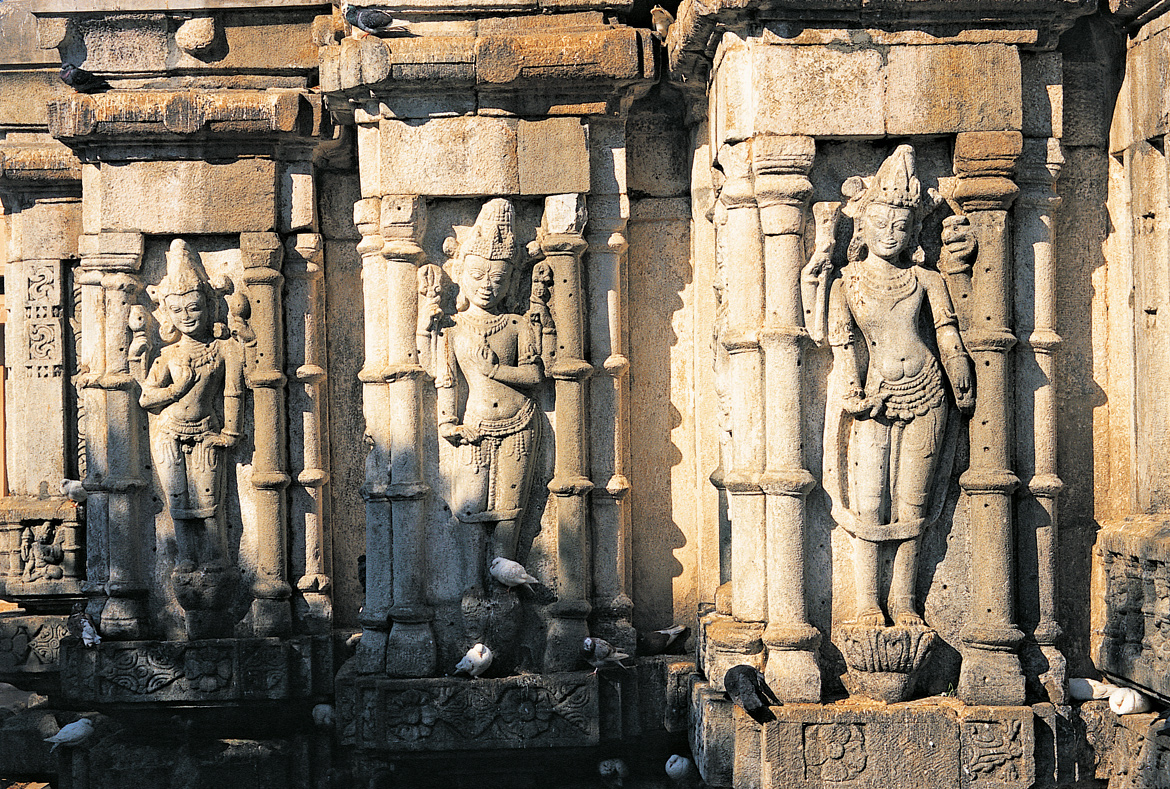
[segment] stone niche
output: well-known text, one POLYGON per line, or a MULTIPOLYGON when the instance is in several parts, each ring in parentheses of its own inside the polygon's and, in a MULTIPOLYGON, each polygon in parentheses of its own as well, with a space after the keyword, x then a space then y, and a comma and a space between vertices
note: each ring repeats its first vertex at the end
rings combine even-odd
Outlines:
POLYGON ((715 290, 714 361, 723 435, 717 484, 725 493, 730 536, 717 589, 699 591, 710 607, 702 616, 692 744, 708 783, 740 786, 759 769, 775 786, 837 780, 860 786, 898 774, 879 754, 945 765, 944 785, 979 772, 1007 785, 1030 786, 1035 776, 1032 701, 1065 705, 1065 658, 1057 647, 1056 590, 1057 493, 1054 358, 1057 348, 1052 217, 1058 203, 1053 186, 1063 162, 1060 56, 1047 50, 1083 9, 1060 3, 1062 17, 1041 22, 1020 7, 987 4, 998 26, 865 25, 863 31, 815 21, 823 7, 801 12, 774 3, 751 21, 732 9, 684 2, 667 40, 670 74, 684 91, 706 80, 706 114, 696 122, 695 212, 712 230, 697 231, 694 264, 710 271, 715 290), (720 711, 722 679, 729 667, 745 663, 759 668, 786 706, 762 729, 750 717, 720 711), (872 703, 954 694, 971 708, 925 701, 888 715, 910 715, 917 724, 862 722, 872 703), (1000 748, 991 774, 975 767, 985 756, 909 755, 909 741, 931 741, 931 748, 1000 748), (826 723, 827 708, 798 705, 846 697, 859 718, 826 723))

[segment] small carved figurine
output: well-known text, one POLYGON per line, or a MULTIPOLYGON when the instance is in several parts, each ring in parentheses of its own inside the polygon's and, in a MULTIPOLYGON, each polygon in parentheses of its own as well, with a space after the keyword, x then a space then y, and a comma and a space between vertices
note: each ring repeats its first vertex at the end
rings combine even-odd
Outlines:
POLYGON ((922 626, 915 593, 919 545, 924 530, 938 518, 944 501, 957 436, 953 408, 969 415, 976 404, 971 361, 961 339, 950 295, 942 275, 915 262, 922 219, 938 204, 938 197, 922 186, 916 175, 913 147, 902 145, 886 160, 872 179, 850 178, 841 190, 850 199, 844 212, 854 218, 854 234, 847 253, 849 263, 826 279, 830 252, 815 252, 803 273, 803 285, 827 300, 827 309, 812 310, 828 324, 809 331, 815 337, 827 335, 835 361, 826 430, 824 486, 833 502, 833 517, 853 538, 857 625, 882 627, 889 617, 897 625, 922 626), (885 552, 894 553, 886 613, 878 602, 879 574, 885 552))
POLYGON ((241 345, 216 318, 219 294, 230 290, 230 281, 220 288, 213 288, 198 256, 180 239, 175 240, 167 253, 167 275, 151 295, 159 305, 160 338, 165 343, 141 384, 140 405, 155 415, 151 425, 151 442, 155 465, 174 526, 178 552, 174 580, 179 601, 187 610, 221 607, 227 558, 223 526, 224 452, 238 442, 244 383, 244 355, 241 345))
POLYGON ((23 529, 21 537, 20 554, 21 564, 23 568, 22 580, 27 583, 42 580, 60 580, 63 576, 63 569, 61 565, 64 558, 64 551, 57 536, 57 530, 52 521, 45 520, 35 525, 27 526, 23 529))

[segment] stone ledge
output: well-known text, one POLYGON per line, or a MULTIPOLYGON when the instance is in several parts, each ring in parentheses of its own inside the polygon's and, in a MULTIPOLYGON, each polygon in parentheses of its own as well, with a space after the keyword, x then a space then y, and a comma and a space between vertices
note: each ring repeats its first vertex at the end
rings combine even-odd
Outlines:
POLYGON ((278 701, 324 697, 330 693, 333 669, 332 645, 327 635, 283 640, 276 638, 218 639, 184 642, 149 641, 123 642, 108 641, 89 649, 73 638, 62 642, 61 669, 63 697, 72 704, 127 704, 151 703, 232 705, 250 701, 278 701))
POLYGON ((598 677, 587 672, 470 679, 461 678, 395 679, 356 675, 344 667, 336 681, 339 741, 343 744, 389 752, 480 750, 498 748, 585 747, 599 744, 600 691, 598 677))

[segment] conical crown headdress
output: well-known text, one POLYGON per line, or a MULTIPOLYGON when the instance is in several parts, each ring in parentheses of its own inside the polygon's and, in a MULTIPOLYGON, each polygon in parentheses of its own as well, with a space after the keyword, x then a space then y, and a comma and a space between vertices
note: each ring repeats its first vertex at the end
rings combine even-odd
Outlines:
POLYGON ((900 145, 885 159, 875 175, 867 180, 856 176, 846 181, 841 190, 850 199, 844 210, 847 215, 857 217, 866 206, 873 203, 911 209, 917 214, 923 213, 933 201, 929 198, 925 201, 922 186, 916 174, 914 149, 909 145, 900 145))
POLYGON ((162 296, 180 295, 198 290, 209 283, 209 278, 198 255, 192 251, 183 239, 174 239, 166 253, 167 265, 167 274, 158 285, 158 293, 162 296))
POLYGON ((497 198, 488 201, 481 209, 469 237, 463 244, 462 257, 471 254, 490 260, 511 260, 515 258, 517 251, 514 229, 514 207, 508 199, 497 198))

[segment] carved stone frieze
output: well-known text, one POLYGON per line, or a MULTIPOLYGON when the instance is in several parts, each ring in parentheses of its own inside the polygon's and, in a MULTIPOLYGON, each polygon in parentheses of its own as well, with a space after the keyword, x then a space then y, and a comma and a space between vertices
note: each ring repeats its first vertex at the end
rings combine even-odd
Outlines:
POLYGON ((67 499, 55 498, 38 499, 18 497, 8 497, 0 501, 0 581, 5 599, 16 601, 33 610, 68 611, 69 600, 79 598, 85 571, 83 510, 67 499))
POLYGON ((9 677, 58 671, 61 642, 68 634, 65 616, 32 616, 16 613, 0 615, 0 676, 9 677))
POLYGON ((966 789, 981 787, 988 789, 1022 789, 1033 786, 1036 776, 1034 717, 1030 708, 997 707, 966 707, 959 711, 961 751, 962 786, 966 789))
POLYGON ((221 639, 181 642, 134 641, 108 642, 89 648, 76 641, 66 642, 61 661, 62 685, 68 698, 75 703, 229 703, 317 698, 331 691, 333 670, 330 638, 317 636, 288 639, 221 639))
POLYGON ((493 748, 584 747, 600 742, 598 678, 586 673, 517 676, 499 679, 434 679, 405 681, 341 675, 338 679, 339 709, 339 736, 342 743, 385 751, 474 750, 493 748))

